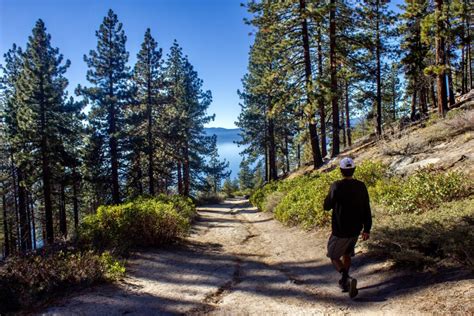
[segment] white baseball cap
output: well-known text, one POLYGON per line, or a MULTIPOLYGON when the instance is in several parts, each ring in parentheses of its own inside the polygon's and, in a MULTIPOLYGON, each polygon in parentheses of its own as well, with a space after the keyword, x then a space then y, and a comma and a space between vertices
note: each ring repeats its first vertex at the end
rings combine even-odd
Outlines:
POLYGON ((354 162, 353 159, 349 158, 350 157, 346 157, 340 160, 340 168, 343 169, 352 169, 356 167, 354 162))

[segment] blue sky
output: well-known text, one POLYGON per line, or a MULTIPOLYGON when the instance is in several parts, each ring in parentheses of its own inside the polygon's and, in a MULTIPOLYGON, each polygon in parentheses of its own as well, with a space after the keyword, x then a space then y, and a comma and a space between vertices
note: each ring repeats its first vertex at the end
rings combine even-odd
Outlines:
POLYGON ((246 71, 249 49, 252 39, 249 35, 251 28, 242 22, 247 13, 240 5, 241 0, 22 0, 0 0, 0 63, 3 63, 3 54, 15 43, 24 48, 36 20, 40 18, 44 20, 47 28, 52 37, 52 43, 72 63, 66 75, 69 80, 69 90, 73 91, 77 84, 88 85, 85 76, 87 69, 82 57, 96 46, 95 32, 98 28, 109 8, 113 9, 123 24, 125 32, 128 38, 127 47, 130 53, 130 64, 134 63, 146 28, 150 27, 155 38, 166 53, 175 38, 204 81, 204 88, 212 91, 213 101, 208 112, 216 114, 216 120, 209 125, 229 128, 234 127, 234 123, 240 111, 239 100, 236 92, 241 86, 241 79, 246 71))
MULTIPOLYGON (((3 54, 15 43, 24 48, 36 20, 40 18, 44 20, 49 32, 52 36, 52 43, 72 63, 66 75, 69 80, 69 91, 73 92, 78 84, 87 85, 86 74, 87 69, 82 56, 96 47, 95 33, 110 7, 117 13, 128 38, 127 47, 130 53, 130 66, 134 63, 146 28, 150 27, 153 35, 166 53, 175 38, 177 40, 204 81, 204 88, 212 91, 213 101, 208 113, 216 113, 216 120, 208 126, 232 128, 240 111, 239 100, 236 92, 241 86, 241 79, 246 71, 249 51, 252 39, 249 35, 251 28, 243 23, 243 18, 247 16, 246 9, 239 4, 246 0, 0 0, 0 63, 3 63, 3 54)), ((393 0, 390 6, 403 2, 403 0, 393 0)))

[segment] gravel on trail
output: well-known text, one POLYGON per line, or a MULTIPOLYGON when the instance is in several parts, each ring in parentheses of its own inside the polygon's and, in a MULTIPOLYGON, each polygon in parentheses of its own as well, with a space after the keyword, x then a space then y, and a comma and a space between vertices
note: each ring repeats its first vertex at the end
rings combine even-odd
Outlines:
POLYGON ((272 214, 259 212, 245 200, 231 199, 221 204, 198 208, 199 215, 188 238, 180 244, 168 248, 134 253, 127 263, 127 276, 119 282, 87 289, 62 298, 40 313, 44 315, 152 315, 175 314, 198 315, 208 314, 221 315, 301 315, 328 314, 390 314, 449 313, 474 314, 474 287, 472 273, 455 271, 444 273, 440 276, 427 272, 416 273, 391 269, 387 262, 369 259, 361 248, 357 246, 351 275, 358 279, 359 296, 352 300, 337 287, 339 276, 333 269, 326 255, 326 245, 329 230, 315 230, 307 232, 295 227, 289 228, 274 220, 272 214))

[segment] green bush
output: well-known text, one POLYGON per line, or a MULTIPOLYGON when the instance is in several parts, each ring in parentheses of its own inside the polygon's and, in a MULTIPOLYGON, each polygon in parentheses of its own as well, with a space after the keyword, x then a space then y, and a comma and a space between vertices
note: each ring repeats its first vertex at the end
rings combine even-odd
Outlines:
POLYGON ((121 252, 136 247, 158 246, 169 243, 186 234, 195 215, 195 207, 191 200, 180 196, 167 196, 163 195, 156 198, 139 198, 130 202, 118 205, 99 207, 96 214, 86 216, 80 228, 79 237, 80 245, 97 249, 110 249, 121 252))
POLYGON ((437 208, 431 211, 417 214, 396 214, 388 215, 384 212, 380 213, 378 209, 374 217, 374 228, 372 236, 367 245, 372 254, 393 259, 395 263, 420 268, 442 262, 447 259, 474 268, 474 197, 466 199, 443 203, 437 208))
POLYGON ((86 286, 95 283, 120 278, 125 272, 125 268, 122 262, 116 260, 107 251, 100 255, 92 251, 79 252, 75 250, 64 250, 48 252, 43 254, 34 254, 22 257, 10 257, 0 269, 0 313, 13 312, 23 307, 27 307, 36 302, 47 297, 52 293, 59 290, 63 291, 68 288, 86 286))
POLYGON ((375 202, 381 205, 389 212, 402 213, 423 212, 439 206, 443 202, 464 198, 472 194, 473 185, 471 180, 463 174, 455 171, 446 173, 431 171, 426 169, 418 171, 412 175, 404 178, 398 177, 394 177, 377 181, 374 187, 370 189, 371 196, 375 202))
MULTIPOLYGON (((331 183, 341 178, 339 168, 326 173, 315 172, 311 174, 287 180, 272 182, 259 189, 251 196, 250 201, 258 208, 263 211, 274 210, 275 218, 284 223, 290 225, 301 225, 306 228, 310 228, 316 226, 323 226, 329 223, 330 217, 330 213, 323 210, 323 202, 329 190, 331 183)), ((386 169, 382 164, 374 162, 364 162, 357 167, 354 177, 371 186, 387 176, 386 169)))

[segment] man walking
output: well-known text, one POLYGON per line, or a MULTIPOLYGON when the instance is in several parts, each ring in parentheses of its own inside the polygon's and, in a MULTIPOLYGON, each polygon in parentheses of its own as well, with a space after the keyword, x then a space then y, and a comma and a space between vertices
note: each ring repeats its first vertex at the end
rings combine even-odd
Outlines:
POLYGON ((336 269, 342 275, 339 284, 344 292, 348 292, 351 298, 355 297, 358 293, 357 286, 357 280, 349 276, 349 271, 351 264, 351 256, 354 256, 354 248, 363 229, 362 238, 364 241, 369 239, 372 222, 368 191, 364 183, 352 178, 356 167, 354 161, 350 158, 343 158, 340 162, 340 170, 344 179, 336 181, 331 185, 330 190, 324 202, 324 210, 333 210, 332 217, 332 233, 328 242, 328 251, 327 255, 331 260, 336 269))

